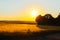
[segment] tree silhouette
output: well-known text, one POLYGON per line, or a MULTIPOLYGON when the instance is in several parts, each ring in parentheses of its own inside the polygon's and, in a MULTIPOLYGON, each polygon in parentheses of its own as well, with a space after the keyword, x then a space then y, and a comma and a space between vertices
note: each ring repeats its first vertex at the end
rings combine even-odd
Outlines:
POLYGON ((49 25, 56 26, 60 26, 60 12, 57 18, 53 18, 51 14, 47 14, 43 16, 40 15, 36 17, 36 21, 38 25, 49 25))
POLYGON ((45 18, 44 21, 45 19, 45 24, 48 25, 53 25, 54 19, 51 15, 52 14, 47 14, 43 17, 45 18))
POLYGON ((42 15, 37 16, 36 21, 38 25, 53 25, 54 23, 54 18, 50 15, 52 14, 47 14, 44 16, 40 16, 42 15))
POLYGON ((38 25, 41 24, 42 24, 42 16, 40 15, 36 17, 36 21, 38 25))
POLYGON ((60 12, 58 16, 55 20, 55 25, 60 25, 60 12))

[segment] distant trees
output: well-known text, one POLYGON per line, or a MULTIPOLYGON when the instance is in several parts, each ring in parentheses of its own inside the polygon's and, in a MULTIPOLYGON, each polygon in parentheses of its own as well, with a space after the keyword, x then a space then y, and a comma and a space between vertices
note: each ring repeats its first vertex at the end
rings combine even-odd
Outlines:
POLYGON ((57 18, 54 18, 50 15, 52 14, 47 14, 44 16, 40 16, 42 15, 37 16, 36 21, 38 25, 57 25, 57 27, 60 23, 60 16, 59 14, 57 18))
POLYGON ((43 18, 40 14, 39 16, 37 16, 36 20, 37 24, 42 24, 43 22, 43 18))
POLYGON ((52 25, 54 20, 54 18, 50 15, 52 14, 47 14, 43 17, 45 17, 45 24, 48 25, 52 25))

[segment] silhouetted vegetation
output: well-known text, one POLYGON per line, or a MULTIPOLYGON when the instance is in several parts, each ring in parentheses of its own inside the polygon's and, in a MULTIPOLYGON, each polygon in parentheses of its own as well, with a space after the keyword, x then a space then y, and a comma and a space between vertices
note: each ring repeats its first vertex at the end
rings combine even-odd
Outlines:
POLYGON ((38 25, 47 25, 56 26, 60 26, 60 16, 59 14, 57 18, 52 17, 51 14, 47 14, 44 16, 40 16, 42 15, 37 16, 36 21, 38 25))

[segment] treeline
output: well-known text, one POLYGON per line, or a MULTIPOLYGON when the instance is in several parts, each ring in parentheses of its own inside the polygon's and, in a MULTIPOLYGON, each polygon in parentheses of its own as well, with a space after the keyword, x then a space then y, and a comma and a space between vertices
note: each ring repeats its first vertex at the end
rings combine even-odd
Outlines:
POLYGON ((56 26, 60 26, 60 15, 59 13, 58 17, 54 18, 54 16, 53 18, 51 14, 47 14, 43 16, 40 15, 36 17, 36 21, 38 25, 47 25, 56 26))

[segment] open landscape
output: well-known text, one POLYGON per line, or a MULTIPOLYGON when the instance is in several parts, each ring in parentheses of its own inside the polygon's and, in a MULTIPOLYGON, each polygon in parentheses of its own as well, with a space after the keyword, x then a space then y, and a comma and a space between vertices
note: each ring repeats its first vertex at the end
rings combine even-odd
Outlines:
POLYGON ((0 40, 60 40, 60 0, 0 0, 0 40))
POLYGON ((40 25, 42 26, 37 26, 37 24, 24 24, 26 23, 22 24, 18 24, 8 23, 0 23, 0 40, 60 40, 60 27, 52 27, 54 26, 50 27, 52 26, 48 26, 40 25), (44 27, 43 28, 43 26, 44 26, 44 27))

